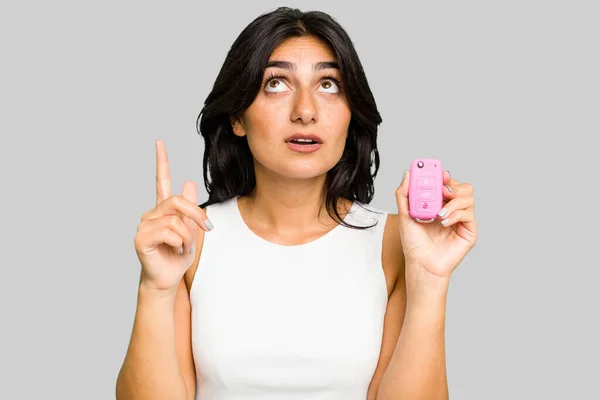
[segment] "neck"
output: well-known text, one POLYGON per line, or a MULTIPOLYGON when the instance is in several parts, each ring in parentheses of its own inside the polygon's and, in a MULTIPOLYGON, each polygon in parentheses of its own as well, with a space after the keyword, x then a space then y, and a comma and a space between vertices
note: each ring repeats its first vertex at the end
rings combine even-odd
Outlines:
MULTIPOLYGON (((317 224, 331 227, 336 223, 327 212, 325 204, 325 190, 326 174, 312 179, 302 179, 292 180, 288 178, 267 176, 256 170, 256 186, 251 195, 243 199, 239 203, 245 215, 249 217, 255 224, 276 232, 288 232, 309 230, 317 224)), ((340 213, 343 218, 346 208, 350 205, 345 201, 341 201, 337 207, 341 208, 340 213)))

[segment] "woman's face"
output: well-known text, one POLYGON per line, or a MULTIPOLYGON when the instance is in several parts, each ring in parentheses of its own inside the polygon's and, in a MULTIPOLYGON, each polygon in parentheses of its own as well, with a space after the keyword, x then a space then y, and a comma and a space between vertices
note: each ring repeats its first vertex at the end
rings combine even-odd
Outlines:
POLYGON ((239 136, 247 136, 248 143, 255 160, 256 171, 273 173, 288 178, 308 179, 321 176, 337 164, 343 153, 351 116, 351 110, 341 86, 341 75, 336 63, 335 56, 325 43, 314 37, 302 37, 287 40, 275 49, 271 55, 264 76, 263 84, 255 100, 238 121, 233 121, 234 133, 239 136))

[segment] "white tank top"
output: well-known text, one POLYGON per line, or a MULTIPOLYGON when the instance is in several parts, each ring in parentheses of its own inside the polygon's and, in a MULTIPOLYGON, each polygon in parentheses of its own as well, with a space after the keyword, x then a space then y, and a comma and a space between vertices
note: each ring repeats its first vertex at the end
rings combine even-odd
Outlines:
POLYGON ((365 400, 369 386, 379 359, 388 295, 381 254, 383 233, 387 212, 355 202, 345 220, 354 225, 377 225, 373 228, 358 230, 339 225, 320 238, 309 243, 293 246, 277 245, 262 238, 249 229, 239 213, 237 197, 224 202, 208 206, 206 212, 214 226, 213 230, 205 234, 201 257, 190 291, 192 314, 192 348, 196 368, 197 400, 365 400))

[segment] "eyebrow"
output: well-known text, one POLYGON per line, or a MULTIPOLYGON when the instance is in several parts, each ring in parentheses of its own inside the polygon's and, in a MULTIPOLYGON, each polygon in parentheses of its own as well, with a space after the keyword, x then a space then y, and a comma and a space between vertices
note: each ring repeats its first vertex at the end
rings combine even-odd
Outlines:
MULTIPOLYGON (((269 62, 266 66, 266 68, 275 67, 295 71, 296 69, 296 65, 290 62, 286 61, 281 61, 275 60, 269 62)), ((313 71, 317 71, 325 69, 340 69, 338 63, 334 61, 324 61, 316 63, 313 67, 313 71)))

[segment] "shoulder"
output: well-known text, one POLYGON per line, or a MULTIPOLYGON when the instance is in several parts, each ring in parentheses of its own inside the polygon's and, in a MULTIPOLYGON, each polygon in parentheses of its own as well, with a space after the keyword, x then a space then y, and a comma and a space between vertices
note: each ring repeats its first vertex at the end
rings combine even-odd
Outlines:
POLYGON ((392 243, 397 243, 401 249, 400 235, 399 226, 399 218, 398 214, 394 214, 388 213, 387 216, 384 229, 384 235, 383 240, 392 243))
POLYGON ((388 290, 388 296, 391 296, 392 291, 396 288, 399 279, 404 278, 404 255, 401 242, 399 227, 399 214, 391 213, 382 208, 357 202, 355 209, 357 215, 354 220, 355 221, 370 225, 376 223, 371 231, 380 233, 376 236, 381 240, 382 245, 381 249, 382 265, 386 278, 388 290))
POLYGON ((388 214, 387 217, 384 228, 382 251, 382 259, 383 267, 390 276, 393 287, 387 292, 391 294, 391 293, 399 279, 401 279, 404 275, 404 268, 405 264, 404 259, 404 255, 401 242, 399 227, 399 218, 398 214, 388 214))

